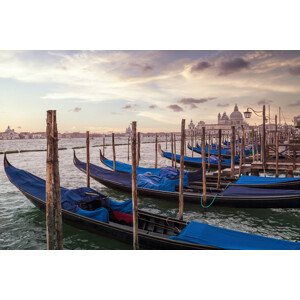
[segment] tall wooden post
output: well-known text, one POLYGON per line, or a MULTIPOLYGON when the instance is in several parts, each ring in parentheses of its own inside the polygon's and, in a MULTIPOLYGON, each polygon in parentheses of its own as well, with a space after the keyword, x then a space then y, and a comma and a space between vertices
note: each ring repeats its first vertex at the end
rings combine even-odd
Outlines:
POLYGON ((50 250, 59 250, 63 249, 62 219, 61 208, 60 181, 59 171, 58 152, 58 134, 56 120, 56 111, 49 110, 47 113, 47 127, 46 131, 47 139, 47 152, 46 175, 46 227, 47 249, 50 250))
POLYGON ((130 137, 128 136, 127 151, 127 158, 129 162, 130 159, 130 137))
POLYGON ((278 177, 279 175, 279 137, 278 130, 277 119, 277 115, 275 115, 275 149, 276 165, 276 171, 275 176, 278 177))
POLYGON ((171 159, 172 163, 172 167, 174 167, 174 148, 173 137, 173 133, 171 133, 171 155, 172 161, 171 159))
POLYGON ((217 188, 220 189, 221 173, 221 166, 222 162, 221 155, 221 151, 222 135, 222 131, 220 128, 218 131, 218 175, 217 184, 217 188))
MULTIPOLYGON (((191 131, 191 146, 193 150, 194 144, 194 132, 192 128, 191 131)), ((194 156, 194 152, 192 149, 192 158, 194 156)))
POLYGON ((89 131, 86 131, 86 169, 87 183, 87 187, 90 187, 90 142, 89 131))
POLYGON ((158 166, 158 137, 156 132, 155 137, 155 168, 159 167, 158 166))
POLYGON ((165 135, 166 139, 166 143, 165 148, 167 150, 168 141, 168 137, 167 132, 165 135))
POLYGON ((137 125, 136 121, 133 121, 132 124, 131 148, 132 158, 132 196, 133 218, 133 249, 138 251, 139 247, 138 234, 138 207, 137 188, 137 174, 136 170, 137 164, 137 156, 138 158, 137 151, 136 139, 137 137, 137 125))
POLYGON ((230 127, 232 128, 231 145, 231 169, 230 176, 233 177, 234 177, 235 161, 235 126, 230 127))
POLYGON ((266 120, 266 116, 265 105, 263 105, 263 120, 262 137, 262 143, 261 148, 262 162, 264 171, 265 171, 266 165, 266 128, 265 124, 266 120))
POLYGON ((208 156, 207 154, 208 160, 208 171, 210 171, 210 146, 211 148, 210 143, 211 143, 210 136, 210 132, 208 135, 208 156))
POLYGON ((116 159, 115 144, 115 136, 113 132, 112 135, 112 144, 113 160, 113 170, 116 171, 116 159))
POLYGON ((206 167, 205 150, 205 127, 202 127, 202 141, 201 145, 202 167, 202 189, 203 187, 202 196, 202 200, 204 207, 206 204, 206 167))
POLYGON ((255 159, 255 151, 257 151, 257 149, 255 149, 255 136, 254 127, 252 127, 252 160, 254 163, 255 159))
POLYGON ((174 149, 174 165, 176 169, 177 167, 177 162, 176 155, 177 157, 176 142, 176 137, 175 133, 173 133, 173 137, 174 149))
POLYGON ((181 124, 181 139, 180 158, 180 172, 179 191, 179 212, 178 217, 181 221, 183 219, 184 203, 184 197, 183 193, 184 185, 184 157, 185 137, 185 119, 182 119, 181 124))
POLYGON ((105 134, 103 137, 103 143, 102 148, 103 152, 102 150, 103 153, 103 156, 105 156, 105 134))
POLYGON ((137 166, 139 166, 140 162, 141 154, 140 156, 141 141, 141 135, 139 131, 137 137, 138 138, 137 153, 137 166))

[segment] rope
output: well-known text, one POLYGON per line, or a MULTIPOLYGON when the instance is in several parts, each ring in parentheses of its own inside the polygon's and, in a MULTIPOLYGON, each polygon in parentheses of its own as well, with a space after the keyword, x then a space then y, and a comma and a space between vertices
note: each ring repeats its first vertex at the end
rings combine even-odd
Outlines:
POLYGON ((215 194, 214 198, 213 199, 209 205, 205 206, 203 204, 203 194, 201 197, 201 204, 202 208, 206 209, 211 207, 218 195, 219 194, 215 194))

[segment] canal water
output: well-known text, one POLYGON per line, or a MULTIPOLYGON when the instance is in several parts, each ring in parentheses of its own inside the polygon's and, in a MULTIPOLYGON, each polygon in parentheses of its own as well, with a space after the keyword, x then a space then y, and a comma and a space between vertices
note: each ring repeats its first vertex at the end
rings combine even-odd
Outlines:
MULTIPOLYGON (((199 204, 185 204, 184 219, 189 220, 196 219, 210 224, 251 233, 260 234, 265 236, 285 239, 293 241, 300 241, 300 209, 243 209, 211 207, 205 210, 201 208, 199 196, 199 204)), ((8 181, 3 168, 3 155, 0 156, 0 249, 46 249, 45 224, 45 215, 36 208, 8 181)), ((69 249, 131 249, 131 246, 108 238, 95 235, 85 231, 74 228, 68 225, 64 225, 64 248, 69 249)), ((61 181, 61 185, 68 188, 77 188, 81 186, 85 186, 86 180, 85 174, 77 170, 73 163, 73 147, 85 146, 85 139, 61 139, 58 147, 68 148, 59 152, 59 157, 61 181)), ((8 155, 9 161, 15 166, 28 171, 45 179, 46 161, 46 152, 26 152, 8 155)), ((151 212, 175 218, 178 212, 177 203, 162 200, 140 197, 140 207, 151 212)), ((0 151, 27 150, 33 150, 46 149, 46 140, 15 140, 13 141, 0 141, 0 151)), ((141 145, 141 166, 154 167, 154 143, 146 143, 141 145)), ((119 200, 129 199, 130 195, 107 188, 91 179, 91 187, 119 200)), ((115 143, 125 144, 116 147, 117 159, 127 163, 127 138, 118 138, 115 143)), ((99 147, 91 147, 91 163, 100 164, 99 155, 99 147)), ((85 149, 75 149, 79 159, 85 160, 85 149)), ((159 156, 159 166, 171 165, 169 161, 159 156)), ((91 146, 102 145, 102 139, 96 138, 91 140, 91 146)), ((108 145, 105 150, 105 154, 108 158, 112 158, 112 149, 108 145)), ((162 142, 162 148, 165 149, 165 142, 162 142)), ((145 138, 146 141, 151 142, 150 138, 145 138)), ((106 139, 107 144, 111 141, 106 139)), ((187 155, 191 154, 188 149, 187 155)))

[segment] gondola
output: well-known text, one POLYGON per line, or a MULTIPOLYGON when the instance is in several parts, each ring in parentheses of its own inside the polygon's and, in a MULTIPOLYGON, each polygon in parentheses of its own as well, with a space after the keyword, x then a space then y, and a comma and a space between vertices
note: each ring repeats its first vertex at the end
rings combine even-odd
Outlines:
MULTIPOLYGON (((259 208, 300 208, 300 190, 288 190, 276 189, 256 188, 233 185, 230 185, 225 189, 207 188, 207 205, 203 205, 204 207, 210 205, 228 207, 259 208)), ((90 176, 100 183, 110 188, 116 189, 124 192, 131 193, 131 175, 129 174, 108 170, 90 163, 90 176)), ((168 200, 178 203, 179 194, 178 191, 168 191, 152 189, 148 188, 138 187, 138 191, 139 195, 168 200)), ((202 194, 201 185, 184 186, 184 201, 187 203, 191 203, 202 204, 202 194)), ((74 157, 73 161, 75 166, 84 173, 86 172, 86 163, 79 160, 74 151, 74 157)))
MULTIPOLYGON (((202 166, 202 158, 200 157, 194 157, 184 156, 184 165, 190 167, 197 168, 201 168, 202 166)), ((173 154, 170 152, 163 151, 159 144, 159 151, 162 157, 172 160, 172 156, 176 161, 176 162, 180 163, 180 155, 178 154, 173 154)), ((210 156, 210 167, 213 168, 218 168, 218 158, 213 156, 210 156)), ((222 159, 221 169, 227 168, 231 166, 231 160, 229 159, 222 159)), ((207 165, 208 163, 208 158, 205 159, 206 163, 207 165)))
MULTIPOLYGON (((139 220, 138 225, 139 245, 141 249, 169 249, 188 250, 197 249, 216 250, 220 249, 237 250, 293 250, 300 249, 300 243, 282 240, 255 235, 213 226, 195 221, 189 223, 171 218, 161 216, 139 210, 138 214, 139 220)), ((61 187, 61 193, 62 213, 63 221, 78 228, 87 230, 100 235, 111 237, 120 241, 132 244, 132 207, 131 200, 120 202, 114 200, 90 188, 68 189, 61 187)), ((18 169, 11 165, 8 161, 5 154, 4 161, 5 172, 11 182, 38 208, 44 212, 46 206, 45 199, 46 181, 26 171, 18 169)))
MULTIPOLYGON (((240 186, 260 188, 273 189, 296 189, 300 190, 300 178, 286 178, 288 177, 281 178, 269 177, 255 176, 245 175, 238 178, 229 178, 221 176, 220 188, 224 188, 230 185, 236 185, 240 186)), ((201 172, 197 171, 186 171, 189 176, 189 181, 191 185, 198 185, 202 184, 202 176, 201 172)), ((128 164, 116 161, 116 171, 118 172, 127 173, 131 174, 132 166, 128 164)), ((149 168, 137 167, 137 174, 143 174, 147 172, 153 173, 155 175, 159 175, 160 169, 158 168, 149 168)), ((217 187, 217 175, 207 175, 206 179, 208 188, 217 187)), ((103 156, 100 149, 100 160, 103 164, 113 170, 113 161, 103 156)), ((176 172, 179 172, 178 168, 176 172)))

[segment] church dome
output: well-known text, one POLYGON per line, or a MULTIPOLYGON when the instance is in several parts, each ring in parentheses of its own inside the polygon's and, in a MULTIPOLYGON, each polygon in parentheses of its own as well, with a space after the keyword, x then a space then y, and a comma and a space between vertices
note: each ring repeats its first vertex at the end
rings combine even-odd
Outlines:
POLYGON ((230 119, 233 120, 243 120, 243 116, 242 114, 238 109, 237 103, 234 108, 234 110, 230 115, 230 119))
POLYGON ((229 118, 226 113, 225 111, 222 116, 221 120, 227 120, 225 121, 229 120, 229 118))

